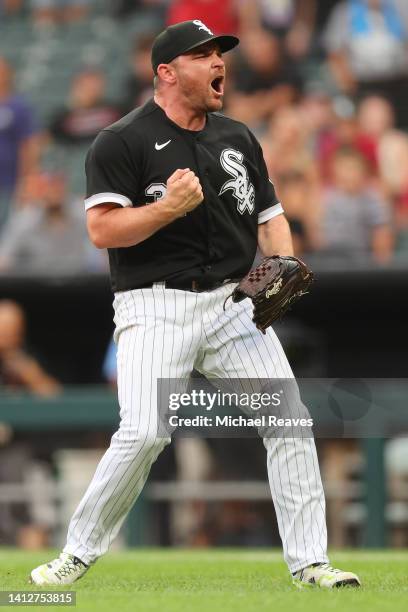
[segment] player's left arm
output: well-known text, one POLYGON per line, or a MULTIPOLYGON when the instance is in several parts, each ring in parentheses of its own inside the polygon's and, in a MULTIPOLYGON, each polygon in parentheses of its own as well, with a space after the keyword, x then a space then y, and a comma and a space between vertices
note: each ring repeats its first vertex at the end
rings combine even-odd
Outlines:
POLYGON ((282 213, 273 217, 267 221, 258 225, 258 245, 260 250, 264 256, 271 256, 277 254, 294 256, 291 233, 288 221, 282 213))

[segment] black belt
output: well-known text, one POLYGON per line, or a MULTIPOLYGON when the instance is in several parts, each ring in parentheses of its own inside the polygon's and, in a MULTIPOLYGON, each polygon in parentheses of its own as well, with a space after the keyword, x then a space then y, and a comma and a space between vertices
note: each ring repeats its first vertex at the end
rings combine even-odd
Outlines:
POLYGON ((222 281, 206 281, 202 279, 200 280, 193 280, 190 282, 182 282, 174 280, 168 280, 159 282, 151 283, 144 287, 152 287, 155 285, 161 285, 167 288, 187 291, 194 292, 204 292, 211 291, 220 287, 228 283, 239 282, 239 279, 226 279, 222 281))

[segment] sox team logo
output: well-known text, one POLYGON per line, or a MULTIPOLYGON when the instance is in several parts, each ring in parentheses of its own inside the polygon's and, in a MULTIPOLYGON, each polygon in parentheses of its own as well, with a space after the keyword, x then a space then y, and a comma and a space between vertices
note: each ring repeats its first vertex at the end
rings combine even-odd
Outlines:
POLYGON ((213 33, 202 21, 198 20, 193 20, 193 23, 200 29, 198 30, 203 30, 207 32, 208 34, 212 36, 214 35, 213 33))
POLYGON ((242 153, 233 149, 224 149, 221 154, 220 159, 221 164, 224 170, 234 178, 224 183, 219 193, 220 196, 228 190, 232 190, 232 194, 238 202, 237 207, 238 213, 243 214, 247 209, 250 214, 253 213, 255 206, 254 202, 255 198, 255 192, 253 184, 249 180, 248 172, 246 166, 242 163, 244 156, 242 153))

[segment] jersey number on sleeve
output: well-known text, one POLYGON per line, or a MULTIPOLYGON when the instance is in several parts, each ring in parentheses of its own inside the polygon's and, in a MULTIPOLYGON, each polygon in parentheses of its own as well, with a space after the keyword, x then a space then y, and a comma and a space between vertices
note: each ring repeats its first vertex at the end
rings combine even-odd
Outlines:
POLYGON ((145 195, 154 198, 154 202, 156 202, 164 197, 166 193, 166 185, 162 183, 151 183, 145 190, 145 195))

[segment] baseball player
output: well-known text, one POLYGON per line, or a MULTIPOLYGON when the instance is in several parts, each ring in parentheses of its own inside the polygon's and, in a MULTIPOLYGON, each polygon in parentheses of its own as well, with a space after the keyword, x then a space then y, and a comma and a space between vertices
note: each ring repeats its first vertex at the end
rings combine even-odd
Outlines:
MULTIPOLYGON (((155 76, 155 97, 100 133, 91 147, 86 160, 87 192, 85 203, 89 236, 96 247, 109 249, 117 349, 120 425, 70 523, 65 547, 58 558, 31 571, 31 581, 37 584, 69 584, 82 577, 101 555, 105 554, 145 484, 151 465, 170 439, 157 436, 157 378, 188 378, 193 368, 210 378, 294 378, 281 344, 271 327, 264 336, 252 323, 250 300, 223 304, 238 280, 250 270, 258 246, 265 255, 292 255, 291 236, 285 216, 268 176, 260 145, 247 127, 218 113, 222 107, 226 69, 221 55, 239 44, 236 36, 214 35, 205 24, 196 19, 170 26, 156 38, 152 50, 152 63, 155 76)), ((324 496, 313 438, 265 438, 268 476, 286 562, 297 586, 314 585, 329 587, 361 584, 355 574, 332 568, 328 563, 324 496)))

